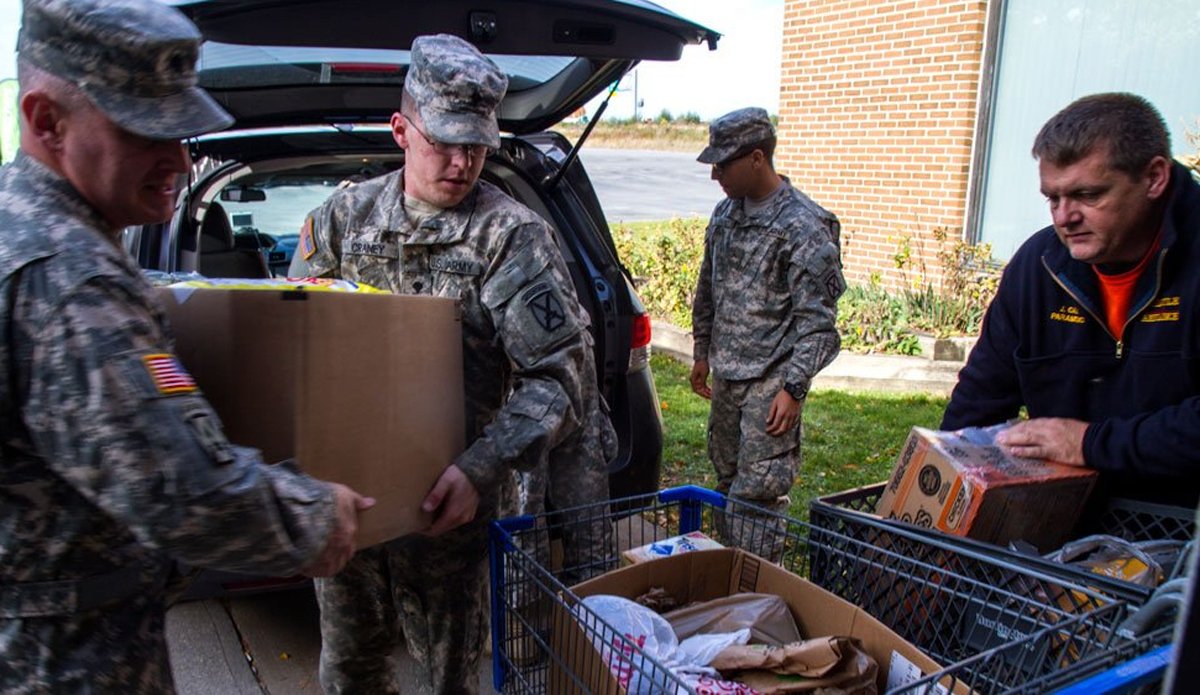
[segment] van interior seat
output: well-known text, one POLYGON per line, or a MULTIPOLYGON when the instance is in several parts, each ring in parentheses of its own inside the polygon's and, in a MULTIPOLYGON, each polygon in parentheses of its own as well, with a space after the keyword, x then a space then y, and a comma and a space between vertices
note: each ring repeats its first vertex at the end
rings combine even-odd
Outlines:
POLYGON ((259 250, 239 248, 235 245, 234 232, 228 215, 220 203, 213 201, 208 207, 200 227, 200 247, 198 270, 202 275, 215 278, 267 278, 271 275, 265 259, 259 250))

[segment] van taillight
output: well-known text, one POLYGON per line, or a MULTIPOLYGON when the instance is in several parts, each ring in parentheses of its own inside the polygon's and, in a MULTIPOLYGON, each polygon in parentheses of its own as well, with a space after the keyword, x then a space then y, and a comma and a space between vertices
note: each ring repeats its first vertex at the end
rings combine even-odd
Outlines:
POLYGON ((651 322, 648 314, 637 314, 632 318, 631 343, 629 355, 628 372, 632 373, 645 368, 649 366, 651 334, 651 322))
POLYGON ((639 314, 634 316, 632 324, 631 339, 631 349, 635 349, 644 347, 650 344, 652 331, 650 317, 646 314, 639 314))

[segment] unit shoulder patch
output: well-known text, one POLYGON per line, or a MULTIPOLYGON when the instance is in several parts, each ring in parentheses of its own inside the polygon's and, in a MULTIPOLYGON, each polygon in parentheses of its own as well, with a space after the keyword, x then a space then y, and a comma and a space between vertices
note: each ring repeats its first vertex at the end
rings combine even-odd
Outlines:
POLYGON ((553 288, 548 283, 540 282, 525 290, 522 295, 522 299, 529 308, 536 322, 548 333, 556 331, 566 323, 566 314, 562 304, 553 288))

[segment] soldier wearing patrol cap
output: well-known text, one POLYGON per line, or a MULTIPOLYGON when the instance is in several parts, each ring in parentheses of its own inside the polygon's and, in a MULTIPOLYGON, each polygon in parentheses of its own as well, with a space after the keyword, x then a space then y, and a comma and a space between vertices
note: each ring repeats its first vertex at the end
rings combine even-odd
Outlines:
MULTIPOLYGON (((712 174, 728 197, 715 208, 706 232, 704 253, 693 308, 694 364, 690 378, 693 391, 712 402, 709 423, 709 454, 718 477, 717 489, 734 498, 785 514, 800 464, 801 412, 811 379, 835 357, 841 343, 835 326, 837 301, 844 288, 840 262, 838 219, 795 188, 774 170, 775 132, 765 109, 743 107, 711 122, 709 144, 697 159, 712 166, 712 174)), ((769 521, 724 530, 725 541, 777 561, 782 556, 782 536, 769 521)))
MULTIPOLYGON (((390 119, 394 138, 406 155, 403 169, 338 192, 306 219, 291 274, 347 278, 404 294, 449 296, 461 301, 468 436, 468 448, 451 462, 423 504, 434 520, 427 532, 359 552, 340 575, 317 582, 322 634, 320 677, 325 692, 399 693, 388 658, 402 631, 410 651, 423 666, 427 686, 437 693, 476 693, 479 661, 488 625, 485 612, 486 529, 502 497, 511 493, 513 470, 546 472, 550 497, 560 509, 607 499, 607 461, 615 452, 615 433, 600 406, 588 316, 580 305, 552 229, 543 219, 480 178, 488 153, 501 145, 495 111, 507 88, 507 79, 495 64, 462 39, 447 34, 416 38, 399 110, 390 119)), ((566 552, 586 553, 591 549, 577 545, 566 552)))
POLYGON ((352 556, 357 510, 371 504, 347 488, 314 480, 286 465, 266 466, 256 452, 227 442, 216 416, 174 355, 163 314, 151 299, 151 289, 118 240, 123 226, 166 221, 172 213, 178 180, 191 164, 179 139, 229 125, 231 119, 196 85, 197 31, 179 12, 153 0, 26 0, 18 43, 21 148, 14 162, 0 170, 0 227, 7 236, 0 250, 0 536, 0 693, 83 692, 162 693, 174 690, 163 629, 173 562, 245 572, 332 574, 352 556))

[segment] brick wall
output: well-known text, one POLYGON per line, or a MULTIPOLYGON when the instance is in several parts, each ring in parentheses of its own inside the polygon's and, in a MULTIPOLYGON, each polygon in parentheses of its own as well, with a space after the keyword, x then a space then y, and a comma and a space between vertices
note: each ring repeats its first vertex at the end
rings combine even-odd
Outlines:
POLYGON ((777 168, 818 202, 838 215, 843 225, 843 257, 848 280, 862 282, 878 271, 889 285, 900 281, 893 258, 902 239, 910 236, 914 252, 924 248, 927 272, 937 277, 932 229, 948 227, 951 239, 962 239, 987 0, 785 0, 777 168))

